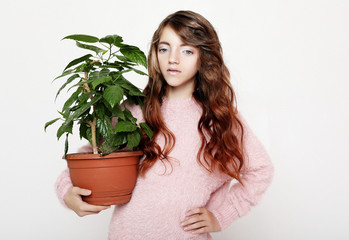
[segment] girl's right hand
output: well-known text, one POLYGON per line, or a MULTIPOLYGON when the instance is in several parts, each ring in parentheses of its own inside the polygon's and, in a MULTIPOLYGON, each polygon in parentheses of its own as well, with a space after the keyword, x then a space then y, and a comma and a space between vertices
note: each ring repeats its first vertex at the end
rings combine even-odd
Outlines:
POLYGON ((64 201, 68 207, 74 211, 78 216, 82 217, 88 215, 94 214, 98 214, 101 211, 110 208, 110 206, 98 206, 89 204, 83 201, 81 196, 87 196, 91 194, 91 190, 84 189, 77 187, 70 187, 68 191, 64 197, 64 201))

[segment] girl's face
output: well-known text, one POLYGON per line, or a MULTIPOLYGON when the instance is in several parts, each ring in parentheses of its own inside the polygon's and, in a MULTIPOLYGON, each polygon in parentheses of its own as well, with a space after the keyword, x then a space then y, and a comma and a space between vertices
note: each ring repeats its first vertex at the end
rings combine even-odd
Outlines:
POLYGON ((198 70, 199 64, 199 49, 192 46, 185 45, 175 31, 170 26, 166 26, 161 33, 157 53, 158 62, 162 74, 168 85, 166 94, 168 98, 186 98, 191 97, 195 86, 195 76, 198 70))

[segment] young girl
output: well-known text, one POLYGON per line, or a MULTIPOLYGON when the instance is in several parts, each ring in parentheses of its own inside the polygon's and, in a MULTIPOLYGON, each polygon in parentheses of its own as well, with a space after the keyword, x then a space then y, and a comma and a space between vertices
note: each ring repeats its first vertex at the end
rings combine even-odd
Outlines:
MULTIPOLYGON (((116 206, 110 224, 109 239, 152 239, 212 239, 210 232, 222 231, 238 218, 246 214, 252 206, 257 204, 272 181, 273 167, 265 150, 235 108, 235 96, 230 81, 229 72, 223 61, 222 51, 218 37, 212 25, 199 14, 189 11, 179 11, 170 15, 161 22, 153 37, 148 59, 149 73, 149 81, 144 91, 146 95, 143 110, 138 106, 131 106, 132 113, 140 122, 145 120, 154 131, 153 140, 144 140, 142 145, 145 155, 139 166, 140 174, 130 202, 126 204, 116 206)), ((57 180, 56 190, 61 202, 81 216, 98 213, 108 207, 89 205, 81 200, 81 196, 89 195, 91 191, 72 186, 67 169, 57 180)))

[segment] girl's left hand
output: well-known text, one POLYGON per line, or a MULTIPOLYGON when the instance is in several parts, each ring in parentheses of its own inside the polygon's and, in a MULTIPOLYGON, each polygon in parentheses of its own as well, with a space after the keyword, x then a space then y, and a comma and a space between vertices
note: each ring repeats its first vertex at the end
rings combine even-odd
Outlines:
POLYGON ((187 213, 187 215, 188 219, 182 222, 181 225, 184 229, 186 231, 192 231, 193 234, 200 234, 210 232, 216 232, 221 230, 221 228, 215 216, 209 211, 205 208, 199 208, 191 210, 187 213))

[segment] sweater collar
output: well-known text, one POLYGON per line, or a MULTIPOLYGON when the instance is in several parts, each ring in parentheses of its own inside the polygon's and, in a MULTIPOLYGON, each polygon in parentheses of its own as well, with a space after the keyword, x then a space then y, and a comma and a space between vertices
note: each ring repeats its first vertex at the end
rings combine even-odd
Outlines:
POLYGON ((193 106, 193 105, 197 105, 197 103, 193 96, 192 96, 188 98, 178 99, 169 99, 166 97, 163 98, 163 104, 162 102, 163 107, 170 108, 179 108, 177 107, 184 108, 189 108, 193 106))

